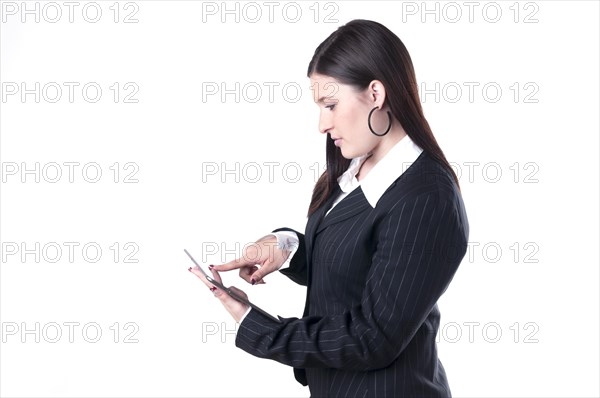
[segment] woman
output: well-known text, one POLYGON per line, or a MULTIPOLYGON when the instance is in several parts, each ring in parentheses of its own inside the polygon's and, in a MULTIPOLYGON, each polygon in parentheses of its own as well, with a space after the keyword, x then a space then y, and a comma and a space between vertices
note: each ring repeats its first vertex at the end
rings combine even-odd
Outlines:
POLYGON ((354 20, 336 30, 317 48, 308 68, 308 75, 320 111, 319 130, 326 135, 327 168, 316 184, 310 204, 305 234, 286 228, 277 229, 248 248, 241 258, 225 264, 210 267, 215 279, 220 281, 218 271, 238 269, 242 278, 254 285, 277 269, 297 283, 307 286, 306 307, 302 318, 281 318, 280 324, 236 300, 209 283, 197 269, 190 269, 206 283, 239 324, 235 345, 258 357, 272 359, 294 367, 295 379, 309 387, 312 397, 450 397, 451 393, 443 366, 438 359, 435 340, 440 320, 437 301, 451 281, 467 249, 469 226, 457 178, 436 141, 423 114, 411 59, 401 40, 380 23, 364 20, 354 20), (281 267, 293 251, 288 267, 281 267))

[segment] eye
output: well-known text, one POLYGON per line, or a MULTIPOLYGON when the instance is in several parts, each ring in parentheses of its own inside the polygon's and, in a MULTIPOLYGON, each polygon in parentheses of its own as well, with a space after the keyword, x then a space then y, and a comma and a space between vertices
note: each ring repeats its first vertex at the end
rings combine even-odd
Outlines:
POLYGON ((324 107, 327 108, 331 110, 333 110, 335 108, 335 104, 330 105, 324 107))

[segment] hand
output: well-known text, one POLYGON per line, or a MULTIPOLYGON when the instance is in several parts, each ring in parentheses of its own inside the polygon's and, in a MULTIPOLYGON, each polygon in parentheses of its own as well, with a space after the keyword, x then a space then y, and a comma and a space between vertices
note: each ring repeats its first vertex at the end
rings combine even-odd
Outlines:
MULTIPOLYGON (((238 323, 249 307, 247 304, 238 301, 225 292, 210 283, 202 273, 197 265, 188 269, 188 270, 197 276, 208 286, 213 293, 215 297, 219 298, 222 303, 230 314, 232 315, 236 322, 238 323)), ((215 280, 222 284, 221 278, 219 274, 215 269, 210 269, 215 280)), ((241 290, 233 286, 229 288, 241 296, 247 299, 247 295, 241 290)))
POLYGON ((224 264, 212 266, 211 270, 223 271, 227 271, 239 268, 239 273, 240 277, 249 283, 253 284, 264 283, 263 278, 270 273, 279 270, 292 251, 280 249, 277 244, 277 238, 273 235, 267 235, 254 243, 245 247, 241 257, 224 264))

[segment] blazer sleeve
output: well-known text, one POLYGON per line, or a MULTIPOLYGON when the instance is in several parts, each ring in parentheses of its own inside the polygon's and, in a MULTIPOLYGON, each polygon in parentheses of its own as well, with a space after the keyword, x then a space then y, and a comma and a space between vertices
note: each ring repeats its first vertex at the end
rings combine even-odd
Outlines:
POLYGON ((236 338, 236 346, 257 357, 268 358, 297 368, 322 367, 361 371, 381 368, 390 364, 401 354, 449 284, 467 249, 468 225, 464 208, 452 198, 441 200, 437 191, 396 203, 374 229, 375 249, 360 304, 341 314, 329 316, 311 316, 300 318, 279 318, 284 322, 278 323, 268 319, 252 309, 240 325, 236 338))
POLYGON ((285 275, 293 281, 301 285, 306 286, 308 281, 307 272, 306 259, 305 236, 301 233, 290 228, 283 227, 274 230, 271 232, 286 231, 294 232, 298 235, 299 244, 297 249, 290 261, 289 267, 284 268, 279 270, 279 272, 285 275))

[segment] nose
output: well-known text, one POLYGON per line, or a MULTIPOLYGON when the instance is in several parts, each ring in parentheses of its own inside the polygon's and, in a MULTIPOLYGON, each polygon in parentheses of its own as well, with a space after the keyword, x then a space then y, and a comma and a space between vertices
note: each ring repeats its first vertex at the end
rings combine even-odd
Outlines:
POLYGON ((319 120, 319 124, 318 127, 320 132, 324 134, 328 133, 333 127, 332 123, 331 116, 327 115, 327 112, 323 112, 321 109, 319 120))

